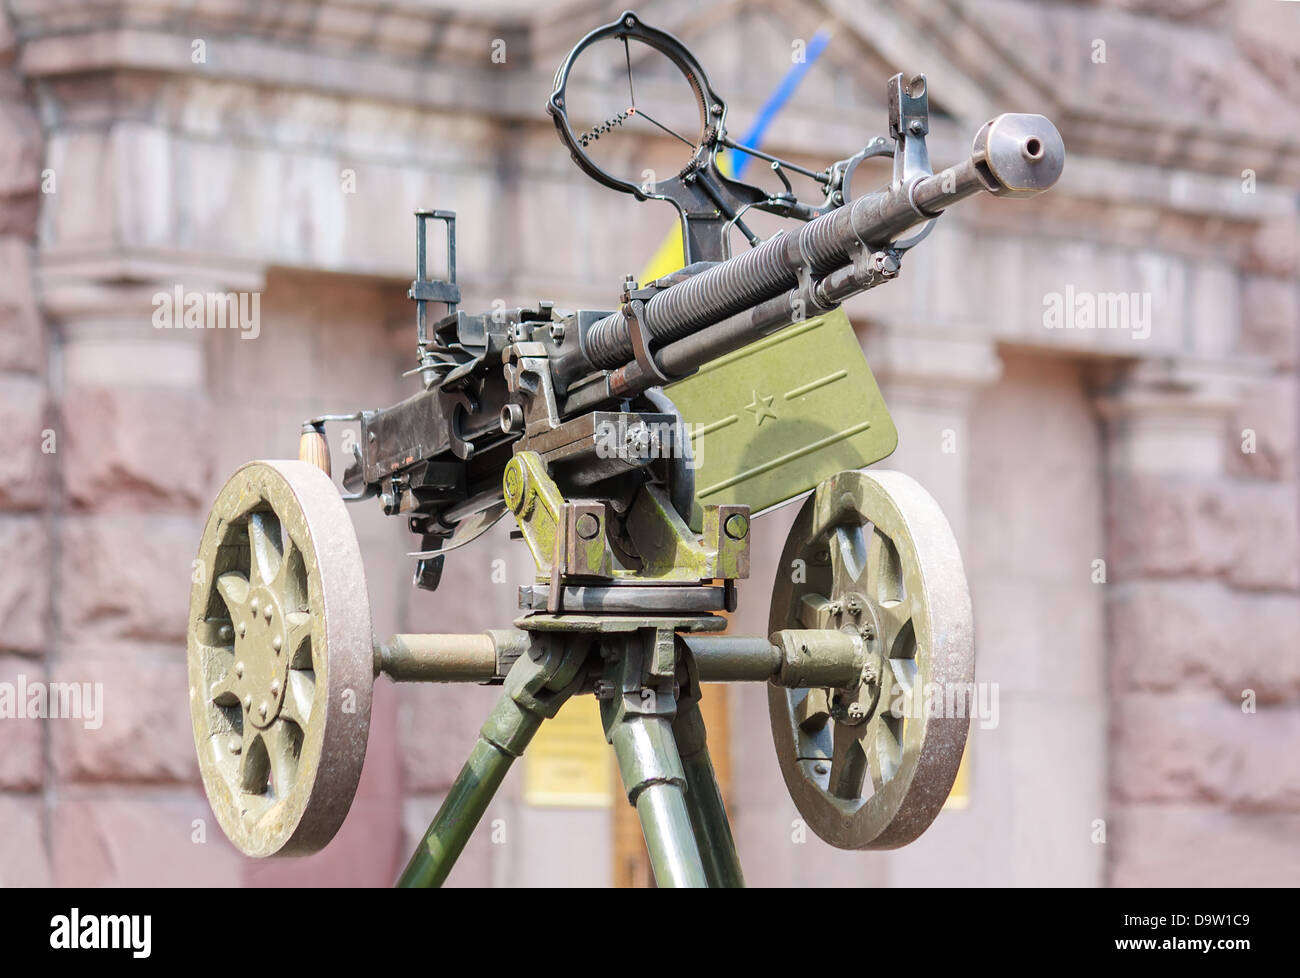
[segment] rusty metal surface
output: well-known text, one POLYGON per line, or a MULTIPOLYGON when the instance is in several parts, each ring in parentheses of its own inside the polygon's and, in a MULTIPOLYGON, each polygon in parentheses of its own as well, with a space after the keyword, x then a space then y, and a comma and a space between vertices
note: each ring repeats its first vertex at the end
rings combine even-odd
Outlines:
POLYGON ((237 469, 219 493, 210 512, 194 566, 188 633, 190 704, 201 775, 210 804, 223 830, 240 851, 253 856, 305 854, 320 850, 334 835, 349 810, 364 760, 370 715, 374 652, 366 584, 355 533, 335 486, 320 469, 303 461, 254 461, 237 469))
POLYGON ((789 534, 774 587, 770 631, 795 627, 837 629, 863 637, 870 653, 859 683, 847 688, 797 690, 769 685, 769 711, 781 773, 800 813, 818 836, 839 848, 888 850, 912 842, 933 822, 951 788, 963 753, 969 722, 968 711, 953 717, 931 709, 932 694, 969 689, 974 675, 973 621, 965 576, 955 539, 935 500, 917 483, 903 473, 848 471, 825 480, 803 506, 789 534))

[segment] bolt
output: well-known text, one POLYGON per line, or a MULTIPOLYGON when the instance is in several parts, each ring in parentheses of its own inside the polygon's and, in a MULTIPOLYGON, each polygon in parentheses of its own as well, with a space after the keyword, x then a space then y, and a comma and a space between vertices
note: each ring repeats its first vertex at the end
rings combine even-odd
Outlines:
POLYGON ((845 601, 845 607, 851 615, 856 615, 860 614, 862 607, 861 603, 856 595, 849 595, 845 601))
POLYGON ((615 690, 612 681, 605 679, 598 679, 595 684, 594 689, 594 694, 598 700, 608 700, 613 699, 615 690))
POLYGON ((252 706, 252 700, 251 695, 246 695, 243 701, 243 705, 245 710, 251 710, 252 706))
POLYGON ((273 697, 279 694, 280 688, 280 683, 278 679, 274 679, 270 686, 270 691, 273 697))
POLYGON ((726 519, 724 526, 724 531, 729 538, 739 541, 744 539, 748 533, 749 523, 747 517, 740 513, 734 513, 726 519))
POLYGON ((521 429, 524 421, 524 412, 520 405, 513 403, 509 403, 502 407, 500 418, 500 425, 503 433, 510 433, 521 429))
POLYGON ((863 639, 870 641, 874 639, 875 635, 873 627, 869 624, 864 624, 860 629, 860 633, 863 639))
POLYGON ((266 701, 262 701, 259 705, 258 711, 261 718, 265 718, 267 716, 269 709, 268 703, 266 701))
POLYGON ((272 606, 268 603, 264 609, 264 616, 268 624, 271 620, 273 615, 273 610, 272 606))
POLYGON ((843 204, 844 200, 843 193, 839 191, 835 191, 832 196, 833 203, 838 205, 843 204))
POLYGON ((240 754, 242 747, 242 743, 239 737, 231 737, 228 742, 228 748, 231 753, 236 755, 240 754))
POLYGON ((600 521, 593 513, 583 513, 577 519, 575 526, 577 534, 581 539, 588 540, 595 538, 600 529, 600 521))
POLYGON ((722 112, 722 107, 719 103, 714 103, 711 107, 712 114, 716 115, 720 115, 722 112))
POLYGON ((242 678, 244 671, 244 663, 241 661, 237 661, 235 665, 235 674, 237 678, 242 678))
POLYGON ((858 703, 854 703, 849 705, 847 712, 849 719, 855 721, 861 721, 866 715, 864 707, 858 703))
POLYGON ((816 764, 814 769, 817 774, 822 775, 828 774, 829 768, 825 763, 820 762, 816 764))
POLYGON ((283 642, 282 638, 278 635, 273 638, 272 645, 274 650, 277 654, 281 651, 283 642))
POLYGON ((223 642, 228 642, 232 640, 234 633, 233 628, 228 624, 220 627, 218 635, 219 639, 223 642))
POLYGON ((923 127, 922 123, 918 120, 914 120, 910 122, 908 127, 909 131, 915 135, 921 134, 923 127))
POLYGON ((241 638, 245 635, 246 631, 246 626, 244 622, 240 622, 238 626, 238 634, 241 638))
POLYGON ((256 617, 259 611, 259 604, 258 599, 254 598, 251 602, 250 606, 250 610, 253 617, 256 617))

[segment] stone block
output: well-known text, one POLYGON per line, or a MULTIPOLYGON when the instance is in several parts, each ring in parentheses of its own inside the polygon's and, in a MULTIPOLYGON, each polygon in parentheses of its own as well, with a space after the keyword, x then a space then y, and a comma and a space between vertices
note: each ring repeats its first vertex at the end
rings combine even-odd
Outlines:
MULTIPOLYGON (((38 378, 11 374, 0 386, 0 509, 34 509, 43 507, 47 503, 54 459, 52 454, 43 451, 44 432, 51 430, 47 412, 46 386, 38 378)), ((57 451, 59 447, 57 433, 52 446, 57 451)))
POLYGON ((0 834, 0 887, 50 887, 54 881, 43 825, 44 815, 44 802, 39 796, 0 794, 0 824, 5 828, 0 834))
POLYGON ((200 790, 124 792, 114 788, 66 793, 60 797, 53 816, 52 845, 56 883, 61 886, 86 887, 148 886, 155 887, 232 887, 240 884, 242 858, 225 838, 211 813, 200 790))
POLYGON ((42 517, 35 515, 0 514, 0 553, 4 559, 6 571, 0 575, 0 648, 29 653, 41 653, 45 648, 48 640, 51 549, 47 529, 42 517))
POLYGON ((142 390, 98 387, 73 389, 66 394, 62 403, 63 453, 67 497, 74 508, 85 510, 125 509, 146 512, 165 510, 194 511, 209 502, 206 491, 211 469, 206 429, 208 414, 207 398, 201 394, 174 390, 142 390))
POLYGON ((1300 814, 1238 814, 1198 805, 1118 805, 1108 821, 1109 873, 1111 885, 1126 887, 1290 887, 1300 876, 1300 814))
POLYGON ((64 585, 58 598, 63 640, 92 648, 98 643, 122 639, 135 639, 155 642, 185 639, 192 564, 201 533, 200 518, 174 516, 96 515, 66 517, 59 557, 59 576, 64 585))
MULTIPOLYGON (((43 785, 45 762, 44 752, 46 721, 28 707, 40 705, 28 695, 32 686, 44 686, 46 675, 43 663, 11 656, 0 656, 0 744, 0 789, 31 790, 43 785)), ((0 863, 0 874, 4 864, 0 863)))
POLYGON ((82 703, 94 703, 95 710, 86 709, 84 718, 62 718, 50 721, 54 770, 61 781, 132 783, 197 783, 198 771, 188 703, 188 681, 184 649, 178 648, 171 662, 143 652, 124 660, 83 658, 60 662, 52 671, 53 682, 80 687, 82 703))
POLYGON ((0 240, 0 369, 31 372, 40 371, 45 361, 45 353, 42 324, 34 299, 31 259, 31 247, 28 241, 16 235, 4 235, 0 240))

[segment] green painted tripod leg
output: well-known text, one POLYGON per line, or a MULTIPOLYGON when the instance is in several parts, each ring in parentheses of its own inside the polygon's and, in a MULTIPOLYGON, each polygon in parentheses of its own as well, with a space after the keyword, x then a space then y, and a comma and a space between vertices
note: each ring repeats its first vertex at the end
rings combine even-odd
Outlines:
POLYGON ((433 887, 442 886, 515 759, 520 756, 545 718, 552 717, 580 684, 585 652, 564 651, 557 647, 532 652, 519 658, 506 678, 503 693, 483 727, 475 747, 426 834, 396 884, 400 888, 433 887))
POLYGON ((678 712, 672 727, 687 782, 687 809, 693 833, 702 857, 709 887, 744 887, 744 879, 723 801, 707 747, 705 727, 696 699, 683 699, 678 702, 678 712))
POLYGON ((627 714, 614 723, 609 733, 629 800, 637 810, 657 884, 661 887, 705 887, 709 885, 685 801, 686 779, 673 739, 671 725, 665 717, 627 714))
POLYGON ((480 736, 468 759, 426 834, 397 883, 398 888, 438 887, 443 884, 468 840, 481 819, 515 758, 480 736))

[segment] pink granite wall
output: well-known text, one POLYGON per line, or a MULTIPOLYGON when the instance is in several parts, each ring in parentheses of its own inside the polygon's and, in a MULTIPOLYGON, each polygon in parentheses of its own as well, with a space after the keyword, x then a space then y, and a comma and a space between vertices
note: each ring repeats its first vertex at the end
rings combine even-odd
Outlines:
MULTIPOLYGON (((55 485, 47 456, 41 454, 43 434, 53 422, 48 383, 47 342, 33 292, 32 265, 43 143, 40 127, 15 66, 16 40, 8 21, 0 21, 0 202, 0 430, 0 549, 5 567, 0 576, 0 681, 15 682, 20 675, 43 682, 53 667, 47 654, 51 630, 50 584, 54 555, 48 514, 55 485)), ((47 814, 41 794, 48 777, 44 730, 39 720, 5 720, 0 765, 0 820, 11 829, 0 842, 0 883, 48 884, 53 879, 45 837, 47 814)))

